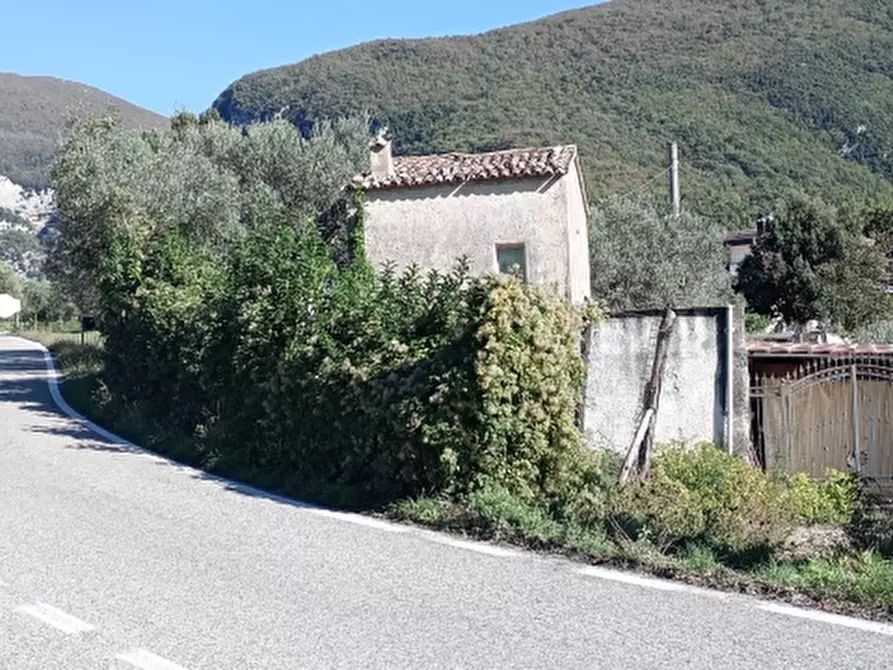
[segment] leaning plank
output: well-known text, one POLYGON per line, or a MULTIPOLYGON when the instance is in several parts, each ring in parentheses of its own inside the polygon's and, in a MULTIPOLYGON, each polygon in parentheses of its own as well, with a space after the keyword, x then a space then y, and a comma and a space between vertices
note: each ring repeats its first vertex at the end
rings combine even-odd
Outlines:
POLYGON ((654 413, 654 409, 648 408, 643 416, 638 429, 632 442, 628 450, 621 470, 620 478, 620 482, 623 483, 627 481, 633 469, 639 461, 639 450, 649 428, 654 413))
POLYGON ((665 371, 669 344, 676 321, 676 313, 668 307, 663 316, 657 339, 655 358, 651 378, 646 389, 646 400, 645 407, 653 410, 652 417, 642 445, 640 448, 639 469, 640 476, 647 477, 650 471, 652 452, 653 454, 654 427, 659 406, 663 378, 665 371))
POLYGON ((620 483, 626 482, 634 471, 638 471, 640 476, 647 476, 650 469, 651 457, 653 446, 654 427, 659 404, 659 400, 666 363, 669 342, 676 319, 676 314, 669 306, 664 312, 658 332, 651 375, 644 391, 642 419, 633 441, 626 455, 620 474, 620 483))

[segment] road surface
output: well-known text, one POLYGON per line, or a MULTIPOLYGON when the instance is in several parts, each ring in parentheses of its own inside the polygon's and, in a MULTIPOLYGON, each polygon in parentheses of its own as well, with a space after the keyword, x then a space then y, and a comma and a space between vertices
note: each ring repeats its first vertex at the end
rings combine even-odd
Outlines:
POLYGON ((51 397, 43 352, 34 344, 0 335, 0 668, 87 670, 102 668, 173 670, 376 668, 890 668, 893 664, 893 627, 811 613, 738 596, 709 592, 549 558, 302 505, 213 478, 97 436, 59 410, 51 397))

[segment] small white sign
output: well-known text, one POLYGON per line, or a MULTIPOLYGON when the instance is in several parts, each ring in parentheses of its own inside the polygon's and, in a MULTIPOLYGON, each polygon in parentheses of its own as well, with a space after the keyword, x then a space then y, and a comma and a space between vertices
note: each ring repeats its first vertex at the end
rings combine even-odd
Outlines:
POLYGON ((21 311, 21 301, 8 294, 0 294, 0 319, 7 319, 12 317, 21 311))

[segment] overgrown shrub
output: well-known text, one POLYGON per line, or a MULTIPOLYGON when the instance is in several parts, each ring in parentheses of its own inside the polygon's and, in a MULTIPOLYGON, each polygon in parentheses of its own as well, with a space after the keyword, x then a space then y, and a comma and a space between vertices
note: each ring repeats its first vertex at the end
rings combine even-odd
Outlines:
POLYGON ((818 482, 807 474, 803 473, 781 479, 783 502, 796 520, 808 523, 847 524, 852 517, 859 499, 860 491, 858 480, 851 475, 831 469, 826 474, 824 481, 818 482))
POLYGON ((699 543, 726 555, 770 551, 781 543, 790 529, 790 516, 784 508, 777 486, 771 479, 742 459, 729 455, 707 443, 692 449, 676 446, 660 449, 655 456, 651 478, 644 482, 633 482, 620 488, 612 498, 611 521, 633 539, 647 538, 665 550, 677 550, 689 544, 699 543))
MULTIPOLYGON (((349 273, 334 277, 328 296, 320 296, 312 324, 286 344, 285 354, 272 369, 262 361, 234 359, 247 370, 269 371, 267 381, 255 377, 245 381, 267 396, 253 424, 263 426, 264 442, 255 447, 269 466, 284 467, 305 482, 326 482, 352 490, 367 502, 382 502, 404 496, 444 493, 460 495, 481 487, 500 486, 527 500, 542 502, 558 495, 586 465, 587 455, 573 421, 584 368, 575 336, 581 327, 581 314, 558 297, 508 278, 469 278, 461 267, 451 275, 432 273, 423 278, 411 271, 401 276, 349 273)), ((265 310, 265 297, 252 303, 253 310, 265 310)), ((243 425, 250 419, 243 410, 236 415, 243 425)), ((231 458, 242 458, 249 452, 243 447, 231 458)))

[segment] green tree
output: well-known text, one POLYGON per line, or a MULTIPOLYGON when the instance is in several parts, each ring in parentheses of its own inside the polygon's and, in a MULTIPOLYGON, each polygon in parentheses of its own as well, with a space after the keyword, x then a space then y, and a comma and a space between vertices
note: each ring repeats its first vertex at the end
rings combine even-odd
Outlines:
POLYGON ((874 321, 863 326, 856 330, 853 334, 853 339, 859 343, 893 344, 893 320, 874 321))
POLYGON ((593 205, 589 223, 592 295, 610 310, 660 308, 670 305, 679 307, 725 305, 733 298, 723 244, 725 233, 723 226, 685 211, 678 217, 661 212, 652 203, 635 199, 611 197, 593 205))
POLYGON ((54 284, 47 280, 37 279, 23 282, 22 287, 22 307, 21 318, 28 323, 46 323, 72 320, 76 315, 76 308, 67 297, 59 286, 54 284))
POLYGON ((178 238, 200 258, 221 258, 259 222, 286 216, 294 227, 304 225, 344 196, 343 188, 367 158, 366 140, 368 124, 364 119, 345 119, 319 125, 313 137, 306 141, 288 122, 279 120, 239 129, 208 115, 201 118, 186 113, 173 117, 169 131, 137 133, 123 130, 111 117, 78 122, 62 148, 53 171, 60 231, 51 252, 47 270, 83 310, 100 311, 113 307, 106 302, 112 295, 102 287, 126 289, 118 296, 127 301, 133 286, 124 287, 124 277, 137 278, 149 256, 146 251, 158 240, 178 238))
POLYGON ((814 200, 798 196, 788 199, 755 243, 753 252, 740 266, 736 287, 744 296, 750 308, 759 314, 779 316, 789 323, 802 324, 813 319, 850 331, 890 311, 890 299, 885 290, 889 277, 888 264, 881 247, 866 235, 872 228, 866 224, 866 215, 849 208, 832 209, 814 200))
POLYGON ((0 262, 0 293, 5 293, 17 297, 21 297, 21 279, 9 264, 4 262, 0 262))

